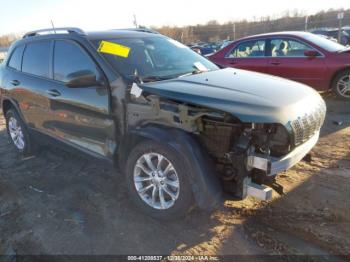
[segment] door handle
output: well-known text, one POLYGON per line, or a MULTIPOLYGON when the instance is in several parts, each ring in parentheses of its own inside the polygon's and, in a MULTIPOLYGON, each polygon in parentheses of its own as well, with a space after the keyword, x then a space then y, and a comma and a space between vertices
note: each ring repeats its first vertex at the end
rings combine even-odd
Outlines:
POLYGON ((9 82, 14 86, 18 86, 20 83, 21 82, 17 80, 13 80, 9 82))
POLYGON ((50 96, 56 97, 61 95, 61 94, 58 90, 54 89, 51 89, 46 91, 50 96))
POLYGON ((281 63, 282 62, 274 61, 276 62, 271 62, 272 65, 280 65, 281 63))
POLYGON ((229 62, 229 64, 233 65, 237 64, 237 62, 229 62))

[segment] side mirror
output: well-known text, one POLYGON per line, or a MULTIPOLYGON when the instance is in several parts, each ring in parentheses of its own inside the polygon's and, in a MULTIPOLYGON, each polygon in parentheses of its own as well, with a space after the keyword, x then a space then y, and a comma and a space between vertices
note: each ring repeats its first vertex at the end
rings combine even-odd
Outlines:
POLYGON ((92 71, 86 70, 81 70, 83 71, 79 71, 69 74, 67 77, 67 79, 66 86, 71 87, 85 87, 90 86, 99 85, 98 81, 96 79, 96 75, 92 71))
POLYGON ((305 50, 304 53, 305 56, 311 58, 313 58, 319 56, 319 53, 315 50, 305 50))

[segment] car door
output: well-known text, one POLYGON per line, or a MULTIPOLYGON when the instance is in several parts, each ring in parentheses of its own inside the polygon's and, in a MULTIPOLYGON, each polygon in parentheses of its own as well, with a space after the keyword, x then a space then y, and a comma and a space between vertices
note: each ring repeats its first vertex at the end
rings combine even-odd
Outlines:
POLYGON ((49 103, 46 96, 46 87, 51 82, 50 77, 50 67, 49 65, 51 48, 53 42, 49 40, 39 40, 41 41, 30 42, 23 45, 24 51, 20 69, 15 70, 11 65, 11 59, 8 65, 11 72, 11 77, 8 84, 11 86, 11 97, 15 99, 19 106, 22 114, 29 128, 33 128, 40 131, 44 131, 43 125, 48 115, 48 110, 47 110, 49 103))
MULTIPOLYGON (((0 101, 6 97, 12 97, 16 100, 21 98, 18 94, 22 88, 22 76, 21 69, 23 52, 26 45, 21 45, 17 46, 12 50, 10 50, 9 57, 7 64, 0 68, 0 90, 0 101)), ((20 105, 17 101, 18 107, 20 105)))
POLYGON ((267 44, 270 57, 268 63, 268 73, 274 75, 300 82, 311 86, 315 88, 321 87, 326 75, 326 66, 324 56, 323 54, 314 48, 298 39, 290 38, 271 38, 267 44), (305 51, 311 51, 317 51, 317 55, 311 57, 305 55, 305 51))
POLYGON ((50 118, 44 123, 44 127, 47 133, 57 138, 67 142, 79 148, 98 155, 106 156, 110 156, 114 150, 114 122, 110 116, 110 98, 108 84, 98 66, 85 49, 76 42, 71 40, 55 40, 53 50, 53 80, 47 90, 48 98, 50 102, 49 109, 50 118), (86 86, 67 87, 69 77, 80 72, 90 72, 96 76, 96 83, 86 86))
POLYGON ((254 40, 250 40, 241 42, 236 45, 226 54, 224 58, 221 62, 226 66, 231 67, 243 69, 259 72, 266 73, 267 69, 267 60, 265 54, 265 39, 258 39, 254 40))

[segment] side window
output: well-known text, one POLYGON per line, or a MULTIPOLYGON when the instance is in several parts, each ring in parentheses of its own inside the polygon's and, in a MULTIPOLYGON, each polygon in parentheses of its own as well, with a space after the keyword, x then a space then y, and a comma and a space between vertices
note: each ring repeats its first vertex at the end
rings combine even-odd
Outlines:
POLYGON ((64 41, 56 41, 54 51, 54 79, 59 81, 66 82, 68 75, 75 72, 88 70, 96 74, 98 78, 98 71, 96 65, 88 55, 81 47, 76 44, 72 42, 64 41))
POLYGON ((274 39, 272 40, 271 41, 271 53, 272 57, 303 57, 306 55, 303 53, 307 50, 314 50, 313 48, 306 44, 296 40, 290 39, 274 39))
POLYGON ((235 47, 229 54, 228 58, 236 58, 255 57, 261 57, 265 56, 265 40, 253 40, 255 41, 250 41, 244 42, 235 47))
POLYGON ((17 47, 16 47, 14 51, 13 51, 9 61, 8 66, 19 71, 21 71, 22 58, 24 47, 24 45, 22 45, 17 47))
POLYGON ((49 65, 50 57, 51 41, 41 41, 39 42, 35 42, 27 44, 23 54, 22 71, 28 73, 38 76, 49 78, 49 65))

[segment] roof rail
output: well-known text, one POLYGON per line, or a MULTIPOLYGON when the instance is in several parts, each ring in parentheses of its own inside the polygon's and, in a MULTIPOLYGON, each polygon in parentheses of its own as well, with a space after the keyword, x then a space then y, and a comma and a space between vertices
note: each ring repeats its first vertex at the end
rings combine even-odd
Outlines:
POLYGON ((160 33, 152 29, 146 28, 127 28, 125 29, 114 29, 117 30, 124 30, 133 31, 142 32, 149 33, 158 34, 160 33))
POLYGON ((70 34, 74 33, 75 34, 85 35, 85 33, 82 29, 71 27, 64 27, 60 28, 53 28, 43 29, 32 31, 29 32, 24 35, 23 38, 31 37, 36 36, 41 34, 39 33, 51 33, 56 34, 57 31, 65 31, 70 34))

